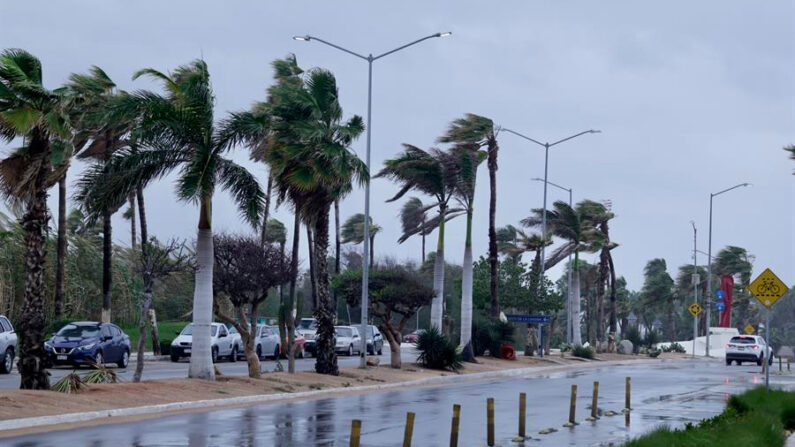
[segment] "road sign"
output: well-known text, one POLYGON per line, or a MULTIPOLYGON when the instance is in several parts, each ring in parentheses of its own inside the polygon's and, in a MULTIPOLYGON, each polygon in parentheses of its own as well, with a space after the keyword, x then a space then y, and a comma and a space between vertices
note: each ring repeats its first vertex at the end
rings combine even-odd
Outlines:
POLYGON ((693 317, 698 317, 703 311, 702 307, 697 303, 692 303, 688 308, 689 311, 693 317))
POLYGON ((720 289, 716 291, 716 298, 719 300, 723 300, 726 296, 725 292, 722 290, 720 289))
POLYGON ((765 269, 748 287, 749 291, 768 309, 772 307, 775 303, 779 299, 788 292, 787 286, 769 269, 765 269))
POLYGON ((551 323, 552 317, 548 315, 519 315, 513 314, 511 315, 506 315, 507 320, 510 322, 526 323, 537 324, 547 324, 551 323))
POLYGON ((725 304, 722 302, 717 302, 716 307, 718 311, 723 311, 725 308, 725 304))
POLYGON ((755 332, 755 328, 749 322, 744 328, 744 332, 749 335, 753 334, 755 332))

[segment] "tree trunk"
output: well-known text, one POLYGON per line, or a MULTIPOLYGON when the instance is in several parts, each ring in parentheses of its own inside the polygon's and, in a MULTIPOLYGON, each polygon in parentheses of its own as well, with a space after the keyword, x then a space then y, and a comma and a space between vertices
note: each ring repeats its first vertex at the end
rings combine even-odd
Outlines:
POLYGON ((101 321, 104 323, 109 323, 111 319, 111 294, 112 272, 112 243, 111 212, 108 208, 103 211, 103 249, 102 272, 102 304, 101 321))
MULTIPOLYGON (((334 272, 336 276, 340 273, 341 259, 340 261, 341 249, 340 218, 339 209, 339 201, 335 199, 334 204, 335 226, 335 263, 334 272)), ((332 298, 333 304, 335 309, 338 309, 338 303, 337 292, 333 290, 332 294, 332 298)))
MULTIPOLYGON (((314 314, 317 322, 316 345, 317 360, 315 366, 315 371, 320 374, 339 375, 336 352, 334 350, 334 338, 335 310, 331 305, 327 259, 328 241, 328 226, 329 216, 328 207, 319 213, 315 222, 314 241, 315 249, 314 254, 316 267, 318 304, 314 314)), ((364 337, 365 333, 360 335, 364 337)))
MULTIPOLYGON (((287 339, 290 344, 294 340, 295 321, 297 310, 297 292, 298 260, 301 224, 299 211, 300 207, 296 204, 295 208, 293 237, 291 257, 291 270, 293 273, 290 283, 289 296, 289 311, 285 313, 285 322, 287 330, 287 339)), ((291 375, 295 373, 295 361, 292 349, 288 350, 288 371, 291 375)), ((286 336, 282 334, 282 340, 286 336)))
POLYGON ((34 128, 29 150, 34 154, 41 154, 43 161, 36 175, 34 194, 27 206, 27 210, 22 219, 22 226, 25 232, 25 299, 19 326, 20 344, 18 370, 21 376, 20 389, 50 389, 49 375, 45 368, 46 354, 44 348, 46 321, 44 311, 45 276, 44 272, 46 256, 46 233, 48 217, 46 180, 49 168, 50 147, 46 137, 34 128))
POLYGON ((192 352, 190 359, 189 378, 209 380, 215 380, 215 372, 211 355, 211 331, 213 296, 212 289, 214 255, 211 222, 211 198, 202 198, 200 204, 200 215, 197 235, 195 284, 193 306, 193 320, 192 352))
POLYGON ((498 152, 498 147, 495 135, 491 135, 488 141, 488 164, 490 188, 489 213, 489 256, 490 278, 491 307, 490 312, 493 318, 499 318, 500 313, 499 300, 498 252, 495 218, 496 219, 497 186, 496 182, 498 166, 497 160, 498 152))
MULTIPOLYGON (((136 198, 138 210, 140 226, 141 246, 142 253, 148 246, 148 227, 145 208, 145 204, 143 192, 143 188, 139 186, 136 189, 136 198)), ((154 305, 154 296, 152 293, 152 301, 149 306, 147 314, 149 319, 152 341, 153 355, 161 355, 156 312, 154 305)), ((145 277, 143 282, 146 282, 145 277)))
POLYGON ((130 209, 131 238, 131 247, 134 251, 137 246, 137 238, 136 219, 135 198, 135 194, 130 194, 128 198, 128 202, 130 209))
POLYGON ((152 288, 152 280, 149 274, 145 274, 145 287, 144 298, 142 303, 140 320, 139 321, 139 331, 140 337, 137 348, 137 359, 133 382, 140 382, 144 366, 144 354, 147 335, 146 330, 146 326, 149 310, 152 304, 153 299, 152 288))
POLYGON ((318 308, 318 304, 316 270, 316 264, 317 258, 315 252, 312 231, 308 224, 306 227, 309 262, 309 267, 311 291, 312 296, 313 310, 318 308))
POLYGON ((374 244, 375 234, 371 234, 370 237, 370 242, 369 246, 370 256, 369 264, 370 270, 373 270, 375 265, 374 258, 374 244))
POLYGON ((399 369, 402 367, 401 350, 401 335, 400 331, 395 331, 389 323, 385 322, 378 326, 387 339, 390 349, 390 368, 399 369))
POLYGON ((578 253, 575 253, 575 265, 572 272, 572 300, 571 305, 572 323, 571 321, 572 329, 572 344, 579 347, 582 343, 582 340, 580 328, 580 303, 581 299, 580 294, 580 272, 578 266, 578 253))
POLYGON ((58 181, 59 202, 58 203, 58 222, 55 283, 54 310, 54 318, 57 320, 63 317, 63 305, 65 297, 65 266, 67 251, 67 226, 66 222, 67 218, 67 195, 66 172, 58 181))
MULTIPOLYGON (((422 265, 424 265, 426 257, 426 236, 425 231, 421 232, 422 244, 422 265)), ((425 220, 423 218, 422 225, 424 229, 425 224, 425 220)))
POLYGON ((251 308, 250 317, 251 325, 249 323, 242 306, 236 306, 235 309, 238 315, 239 323, 235 325, 241 335, 244 347, 244 353, 246 358, 248 370, 248 374, 250 378, 261 378, 261 367, 260 362, 255 350, 255 339, 257 331, 256 314, 257 305, 252 303, 251 308))
POLYGON ((610 313, 609 320, 610 332, 615 336, 617 333, 617 306, 616 283, 616 273, 612 256, 609 252, 607 257, 609 265, 610 281, 610 313))
POLYGON ((267 188, 265 198, 265 204, 263 212, 263 220, 261 226, 261 244, 264 248, 267 242, 267 227, 268 223, 271 200, 271 195, 273 179, 272 175, 269 172, 267 183, 267 188))
POLYGON ((472 211, 470 207, 467 217, 466 238, 463 262, 462 275, 461 327, 460 330, 460 344, 464 349, 463 356, 465 360, 470 361, 474 360, 474 354, 471 343, 472 329, 472 316, 473 272, 471 235, 472 231, 472 211))
POLYGON ((607 284, 609 280, 609 263, 608 259, 609 253, 609 248, 603 247, 600 253, 599 270, 596 301, 596 340, 601 341, 605 341, 604 332, 605 325, 604 322, 604 298, 606 291, 607 284))
POLYGON ((675 304, 672 300, 669 305, 668 316, 669 337, 669 341, 672 342, 676 341, 676 336, 675 321, 674 314, 675 304))
POLYGON ((433 287, 435 294, 431 304, 431 326, 436 327, 439 331, 443 330, 442 324, 444 292, 444 275, 445 271, 444 250, 444 234, 446 211, 446 206, 442 204, 439 210, 441 219, 438 228, 438 237, 437 250, 435 255, 434 272, 434 283, 433 287))

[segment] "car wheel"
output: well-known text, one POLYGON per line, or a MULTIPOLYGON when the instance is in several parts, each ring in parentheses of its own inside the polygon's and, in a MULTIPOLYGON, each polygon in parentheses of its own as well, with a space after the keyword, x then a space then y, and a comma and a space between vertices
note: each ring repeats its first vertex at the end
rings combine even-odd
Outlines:
POLYGON ((275 360, 279 359, 280 353, 280 346, 278 345, 276 345, 274 352, 273 359, 275 360))
POLYGON ((230 362, 235 362, 237 361, 238 353, 238 348, 236 344, 235 346, 233 346, 231 354, 229 358, 230 362))
POLYGON ((212 363, 217 363, 218 361, 218 349, 217 347, 213 347, 211 351, 211 355, 212 363))
POLYGON ((125 368, 128 366, 129 360, 129 351, 125 349, 124 353, 123 353, 122 357, 116 365, 120 368, 125 368))
POLYGON ((735 361, 738 366, 742 366, 742 362, 743 361, 737 360, 735 361))
POLYGON ((5 374, 9 374, 13 367, 14 352, 13 348, 9 347, 6 351, 3 360, 0 364, 0 373, 5 374))
POLYGON ((170 357, 171 362, 179 362, 180 358, 179 356, 175 355, 172 354, 170 357))
POLYGON ((259 360, 261 360, 263 359, 262 354, 262 350, 261 345, 258 345, 256 348, 256 355, 259 360))
POLYGON ((100 367, 104 366, 104 357, 102 351, 98 351, 95 357, 95 364, 100 367))
POLYGON ((377 353, 379 356, 383 354, 382 349, 383 345, 381 345, 381 348, 380 346, 377 353))
POLYGON ((761 366, 763 361, 763 357, 761 355, 757 360, 756 362, 758 366, 761 366))
POLYGON ((773 357, 774 356, 770 355, 768 361, 768 365, 772 365, 773 363, 773 357))
POLYGON ((732 360, 726 359, 725 362, 727 366, 730 366, 732 364, 732 360))
POLYGON ((353 356, 353 351, 354 353, 353 346, 354 345, 350 344, 347 353, 348 356, 353 356))

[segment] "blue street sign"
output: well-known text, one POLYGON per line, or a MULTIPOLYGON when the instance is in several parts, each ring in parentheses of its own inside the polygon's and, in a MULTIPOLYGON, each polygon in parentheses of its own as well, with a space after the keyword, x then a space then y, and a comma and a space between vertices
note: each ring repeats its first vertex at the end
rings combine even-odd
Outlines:
POLYGON ((536 324, 547 324, 551 323, 552 316, 546 315, 517 315, 505 315, 509 322, 527 323, 536 324))
POLYGON ((716 291, 716 296, 718 300, 723 300, 726 296, 725 292, 722 290, 720 289, 716 291))
POLYGON ((722 302, 718 302, 716 305, 717 310, 719 311, 723 311, 725 307, 724 303, 722 302))

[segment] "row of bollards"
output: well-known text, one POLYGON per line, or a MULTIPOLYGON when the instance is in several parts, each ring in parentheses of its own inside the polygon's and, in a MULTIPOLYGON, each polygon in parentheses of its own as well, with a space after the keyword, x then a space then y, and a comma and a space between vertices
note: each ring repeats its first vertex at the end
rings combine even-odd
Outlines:
MULTIPOLYGON (((526 409, 527 397, 526 393, 519 393, 519 409, 518 436, 514 438, 514 442, 520 442, 530 438, 526 434, 526 409)), ((487 398, 487 445, 491 447, 495 445, 495 427, 494 398, 487 398)), ((458 447, 461 408, 460 404, 454 404, 453 410, 450 439, 450 447, 458 447)), ((572 384, 571 393, 568 422, 563 427, 573 427, 577 425, 576 415, 577 384, 572 384)), ((415 417, 415 413, 408 411, 404 433, 403 447, 411 447, 415 417)), ((625 387, 625 407, 622 411, 625 415, 625 424, 629 425, 631 406, 631 378, 626 376, 625 387)), ((585 420, 592 421, 599 420, 598 409, 599 381, 594 381, 593 386, 593 392, 591 408, 591 415, 585 420)), ((361 420, 353 420, 351 427, 350 447, 359 447, 361 435, 361 420)), ((553 428, 540 430, 538 434, 546 434, 557 431, 553 428)), ((611 416, 619 414, 611 411, 604 414, 611 416)), ((789 359, 787 365, 789 371, 789 359)))

